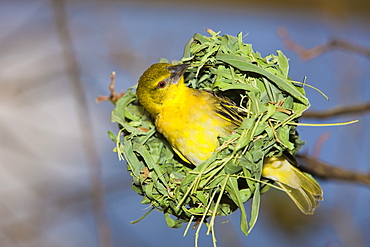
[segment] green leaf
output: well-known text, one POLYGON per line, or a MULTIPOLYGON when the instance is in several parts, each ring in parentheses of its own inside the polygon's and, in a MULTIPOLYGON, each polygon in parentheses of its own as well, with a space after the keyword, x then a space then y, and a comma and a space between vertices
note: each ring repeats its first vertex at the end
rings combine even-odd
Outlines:
POLYGON ((278 57, 278 62, 279 66, 278 67, 282 74, 286 78, 288 78, 289 66, 288 60, 284 54, 279 50, 277 50, 277 55, 278 53, 277 59, 278 57))
POLYGON ((125 143, 124 149, 123 150, 123 154, 126 160, 130 171, 132 171, 134 176, 137 178, 139 178, 141 174, 142 170, 144 170, 144 166, 143 162, 139 161, 133 150, 132 144, 131 142, 126 140, 125 143))
POLYGON ((112 111, 112 122, 117 122, 121 124, 121 123, 125 121, 124 119, 125 117, 131 120, 137 121, 140 120, 140 116, 134 115, 129 111, 127 111, 127 106, 136 99, 136 95, 132 93, 131 89, 127 91, 125 95, 118 100, 116 104, 116 108, 112 111))
POLYGON ((277 135, 281 143, 290 150, 294 149, 294 147, 293 143, 291 143, 289 139, 290 137, 290 126, 286 125, 282 127, 280 127, 277 131, 277 135))
POLYGON ((158 177, 165 187, 168 187, 167 182, 163 176, 163 175, 160 170, 160 169, 156 163, 153 159, 151 155, 148 151, 144 146, 137 143, 134 143, 133 146, 133 150, 134 150, 140 154, 141 156, 145 161, 149 169, 150 169, 154 170, 158 177))
POLYGON ((235 164, 231 161, 229 162, 225 165, 225 169, 224 167, 226 173, 229 174, 235 174, 242 170, 242 167, 235 164))
POLYGON ((193 58, 191 51, 191 45, 194 41, 194 39, 190 39, 186 44, 184 48, 183 57, 181 60, 184 62, 185 61, 187 61, 193 58))
POLYGON ((274 83, 281 89, 285 91, 295 98, 301 102, 306 105, 308 104, 308 100, 302 93, 297 90, 293 84, 288 82, 273 74, 253 64, 249 61, 248 61, 244 58, 239 56, 228 54, 222 54, 222 53, 217 55, 217 59, 229 64, 237 68, 242 71, 244 71, 256 73, 266 77, 266 78, 270 80, 274 83))
POLYGON ((183 222, 179 220, 172 219, 170 214, 168 213, 164 213, 165 218, 167 225, 171 228, 178 228, 182 227, 182 224, 183 222))
POLYGON ((246 235, 248 235, 247 215, 244 207, 243 202, 241 198, 240 191, 239 191, 237 179, 234 177, 230 177, 227 184, 227 191, 228 191, 231 198, 234 202, 239 208, 241 213, 240 214, 240 227, 242 232, 246 235))
POLYGON ((117 140, 117 136, 112 132, 109 130, 106 132, 108 133, 108 137, 114 142, 117 140))
POLYGON ((224 83, 226 84, 222 84, 222 86, 219 86, 219 87, 221 91, 234 90, 244 90, 249 91, 254 93, 258 92, 258 89, 255 87, 251 85, 242 83, 234 84, 228 84, 224 83))
POLYGON ((258 183, 257 182, 256 187, 254 193, 254 195, 252 200, 251 217, 249 224, 249 228, 248 233, 250 233, 257 221, 259 213, 260 203, 260 184, 258 183))

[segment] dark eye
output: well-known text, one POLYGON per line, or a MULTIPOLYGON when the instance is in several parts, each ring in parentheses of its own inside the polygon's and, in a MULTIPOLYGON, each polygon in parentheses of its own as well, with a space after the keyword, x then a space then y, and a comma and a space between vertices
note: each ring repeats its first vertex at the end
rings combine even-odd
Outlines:
POLYGON ((164 81, 160 81, 157 85, 158 88, 164 88, 166 86, 166 82, 164 81))

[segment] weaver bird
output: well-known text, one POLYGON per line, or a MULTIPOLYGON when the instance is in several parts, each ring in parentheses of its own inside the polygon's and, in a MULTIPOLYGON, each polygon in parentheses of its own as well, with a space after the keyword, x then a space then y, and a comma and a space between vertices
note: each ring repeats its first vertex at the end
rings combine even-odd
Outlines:
MULTIPOLYGON (((241 123, 243 119, 237 105, 228 98, 216 94, 212 92, 187 87, 184 81, 184 74, 189 65, 185 64, 179 65, 172 65, 165 63, 156 63, 149 67, 140 78, 136 92, 139 102, 152 116, 157 129, 168 141, 174 150, 183 160, 196 166, 209 158, 218 146, 218 136, 224 137, 230 135, 241 123)), ((290 197, 304 214, 312 214, 318 205, 318 200, 322 200, 323 193, 318 183, 310 177, 291 164, 294 157, 288 159, 284 156, 278 157, 265 158, 261 176, 275 181, 290 197)))

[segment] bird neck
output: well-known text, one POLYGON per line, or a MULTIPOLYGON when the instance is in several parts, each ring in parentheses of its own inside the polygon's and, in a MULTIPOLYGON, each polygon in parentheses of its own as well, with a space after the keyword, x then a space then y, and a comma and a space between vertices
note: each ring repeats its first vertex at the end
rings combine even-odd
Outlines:
POLYGON ((191 89, 186 86, 185 83, 180 81, 178 84, 174 84, 170 85, 166 91, 166 93, 163 100, 163 105, 165 105, 165 107, 173 107, 180 106, 184 105, 189 98, 191 93, 191 89))

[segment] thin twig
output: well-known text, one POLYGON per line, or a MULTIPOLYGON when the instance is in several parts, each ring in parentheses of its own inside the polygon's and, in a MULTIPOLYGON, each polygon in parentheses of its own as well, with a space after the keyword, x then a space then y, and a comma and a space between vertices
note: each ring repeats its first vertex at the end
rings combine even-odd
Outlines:
POLYGON ((284 28, 278 28, 278 34, 281 39, 286 47, 291 50, 298 54, 303 60, 309 60, 318 56, 330 50, 335 49, 340 49, 365 56, 370 58, 370 48, 364 47, 336 37, 331 39, 326 43, 316 46, 312 48, 308 49, 297 43, 291 39, 286 29, 284 28))
POLYGON ((355 105, 338 106, 328 110, 324 111, 314 111, 312 110, 304 112, 302 116, 304 118, 305 118, 326 119, 346 115, 346 116, 356 114, 364 114, 370 111, 370 102, 364 102, 366 103, 353 104, 355 105))
POLYGON ((354 183, 359 183, 365 185, 370 186, 370 173, 366 174, 362 172, 357 172, 350 170, 344 169, 337 166, 331 165, 321 161, 311 156, 305 155, 298 155, 297 157, 302 165, 300 169, 305 171, 315 176, 325 179, 334 179, 354 183))
POLYGON ((125 93, 122 91, 118 93, 115 90, 115 77, 116 73, 113 71, 111 74, 111 82, 108 88, 109 88, 110 94, 109 96, 99 96, 96 98, 96 102, 99 103, 103 101, 110 101, 114 104, 122 97, 123 97, 125 93))
POLYGON ((63 49, 63 53, 62 53, 65 64, 68 77, 71 84, 72 92, 76 101, 75 107, 76 107, 82 142, 84 148, 86 158, 89 165, 89 177, 93 202, 93 208, 96 219, 97 231, 98 232, 99 246, 104 247, 112 246, 110 226, 105 210, 104 195, 104 191, 102 181, 101 161, 97 151, 96 141, 94 137, 87 101, 84 89, 81 81, 80 70, 75 53, 70 32, 69 32, 65 1, 57 0, 53 0, 52 4, 55 20, 55 25, 60 43, 63 49))

